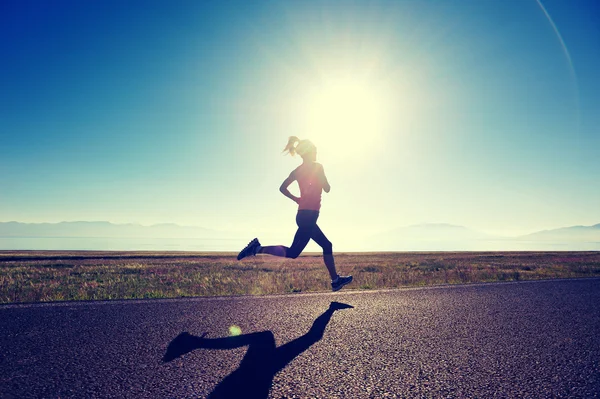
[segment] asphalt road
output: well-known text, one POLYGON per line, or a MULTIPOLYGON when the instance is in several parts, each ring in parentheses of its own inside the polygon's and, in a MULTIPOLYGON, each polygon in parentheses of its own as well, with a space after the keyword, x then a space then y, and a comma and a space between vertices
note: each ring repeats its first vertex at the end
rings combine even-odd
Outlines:
POLYGON ((181 398, 211 397, 262 398, 512 397, 600 397, 600 279, 569 280, 476 285, 366 292, 347 292, 281 296, 69 303, 0 306, 0 398, 136 397, 181 398), (241 335, 229 336, 233 324, 241 329, 241 335))

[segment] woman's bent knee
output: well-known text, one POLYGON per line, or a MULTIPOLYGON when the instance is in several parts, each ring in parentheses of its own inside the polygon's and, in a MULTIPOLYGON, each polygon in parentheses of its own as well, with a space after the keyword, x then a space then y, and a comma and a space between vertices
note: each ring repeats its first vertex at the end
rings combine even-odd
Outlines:
POLYGON ((300 251, 295 250, 291 249, 287 251, 286 252, 286 258, 288 258, 295 259, 299 257, 300 253, 300 251))

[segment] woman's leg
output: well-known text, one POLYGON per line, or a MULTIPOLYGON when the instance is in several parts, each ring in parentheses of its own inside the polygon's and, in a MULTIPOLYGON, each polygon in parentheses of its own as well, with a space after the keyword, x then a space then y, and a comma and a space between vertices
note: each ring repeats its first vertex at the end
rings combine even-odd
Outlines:
POLYGON ((292 258, 294 259, 297 258, 308 243, 311 237, 311 229, 304 227, 299 227, 295 235, 292 245, 288 247, 280 245, 276 246, 266 246, 261 248, 258 253, 268 254, 281 257, 292 258))
POLYGON ((262 253, 282 257, 292 258, 294 259, 298 257, 310 240, 312 235, 313 230, 316 225, 316 218, 318 214, 316 216, 303 212, 299 212, 296 218, 296 222, 298 226, 298 230, 296 231, 292 245, 288 247, 280 245, 274 246, 266 246, 259 249, 258 253, 262 253))
POLYGON ((277 245, 275 246, 265 246, 261 247, 257 253, 269 254, 272 255, 282 257, 286 257, 286 252, 287 254, 288 247, 286 247, 281 245, 277 245))
POLYGON ((322 247, 323 251, 323 257, 325 265, 330 275, 332 281, 336 279, 338 276, 335 265, 334 257, 332 251, 332 244, 316 224, 311 236, 311 237, 316 243, 322 247))

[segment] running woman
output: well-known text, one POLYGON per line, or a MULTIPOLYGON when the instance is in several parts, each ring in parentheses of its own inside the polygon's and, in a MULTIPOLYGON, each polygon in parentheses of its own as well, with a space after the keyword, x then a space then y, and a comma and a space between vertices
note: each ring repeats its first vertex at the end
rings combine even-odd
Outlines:
POLYGON ((280 188, 281 193, 298 204, 298 210, 296 218, 298 229, 290 248, 282 245, 270 246, 262 246, 256 237, 239 253, 237 259, 240 260, 248 256, 254 256, 258 254, 266 254, 293 259, 297 258, 307 245, 311 238, 322 247, 325 266, 330 274, 332 290, 337 291, 352 281, 352 276, 339 276, 336 270, 332 248, 332 244, 323 233, 317 224, 321 202, 321 194, 323 189, 327 194, 330 190, 330 186, 325 175, 323 166, 316 162, 317 152, 316 146, 310 140, 299 140, 296 136, 291 136, 284 150, 293 156, 297 153, 302 157, 303 163, 290 173, 289 177, 285 179, 280 188), (294 196, 287 188, 296 180, 300 189, 300 197, 294 196))

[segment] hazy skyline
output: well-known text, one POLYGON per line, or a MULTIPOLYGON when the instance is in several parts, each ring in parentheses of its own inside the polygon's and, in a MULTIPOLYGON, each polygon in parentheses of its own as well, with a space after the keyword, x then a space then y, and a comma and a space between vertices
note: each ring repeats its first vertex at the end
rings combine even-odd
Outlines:
MULTIPOLYGON (((109 222, 80 222, 36 223, 0 222, 0 249, 7 250, 103 250, 206 251, 234 251, 247 240, 247 235, 259 235, 264 242, 282 242, 282 233, 259 231, 235 232, 165 224, 146 226, 135 224, 113 224, 109 222)), ((387 251, 588 251, 600 250, 600 223, 593 226, 574 226, 537 232, 533 234, 510 237, 486 234, 463 226, 444 224, 422 224, 398 228, 375 234, 366 234, 360 230, 336 244, 336 252, 387 251)), ((319 252, 319 248, 314 242, 308 250, 319 252)))
POLYGON ((600 73, 600 5, 594 1, 550 1, 490 2, 448 1, 352 2, 126 2, 3 2, 0 6, 0 47, 5 61, 0 66, 0 221, 45 222, 104 220, 116 223, 174 223, 235 231, 285 231, 282 242, 292 239, 296 205, 277 192, 281 182, 301 160, 280 155, 289 134, 314 140, 333 190, 324 196, 319 224, 335 244, 351 238, 354 232, 373 233, 421 223, 451 223, 490 233, 517 235, 550 228, 600 223, 600 73))

